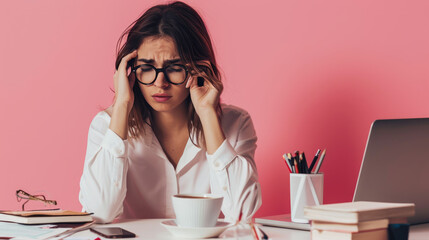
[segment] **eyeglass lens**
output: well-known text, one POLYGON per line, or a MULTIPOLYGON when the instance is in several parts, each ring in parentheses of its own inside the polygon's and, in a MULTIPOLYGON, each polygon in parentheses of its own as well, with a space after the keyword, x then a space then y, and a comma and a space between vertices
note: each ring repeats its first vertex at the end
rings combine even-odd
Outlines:
POLYGON ((144 64, 137 68, 136 71, 136 76, 138 80, 146 84, 150 84, 156 80, 158 73, 160 71, 167 75, 166 76, 168 81, 175 84, 179 84, 184 82, 187 74, 186 70, 184 66, 180 65, 173 64, 168 66, 163 69, 157 71, 156 68, 151 65, 144 64))

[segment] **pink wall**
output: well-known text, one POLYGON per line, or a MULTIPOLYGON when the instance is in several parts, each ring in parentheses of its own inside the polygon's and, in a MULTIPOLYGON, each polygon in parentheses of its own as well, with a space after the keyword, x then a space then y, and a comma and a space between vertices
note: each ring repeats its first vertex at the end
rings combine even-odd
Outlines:
MULTIPOLYGON (((429 2, 424 0, 416 1, 389 1, 377 0, 351 1, 335 0, 313 1, 257 1, 239 0, 204 1, 190 0, 190 4, 200 11, 205 19, 214 41, 219 62, 224 73, 225 89, 222 101, 243 107, 252 114, 259 137, 256 159, 263 193, 263 205, 257 216, 289 212, 288 174, 280 155, 287 151, 304 150, 311 156, 319 148, 329 148, 322 170, 325 174, 325 202, 351 201, 371 121, 379 118, 428 117, 429 61, 429 2)), ((18 208, 14 194, 14 190, 21 188, 33 193, 43 193, 59 202, 62 208, 81 209, 78 201, 79 183, 85 153, 87 131, 91 120, 100 108, 110 105, 113 95, 111 91, 116 42, 122 31, 147 8, 158 1, 44 1, 9 1, 0 8, 0 50, 0 92, 0 209, 18 208)))

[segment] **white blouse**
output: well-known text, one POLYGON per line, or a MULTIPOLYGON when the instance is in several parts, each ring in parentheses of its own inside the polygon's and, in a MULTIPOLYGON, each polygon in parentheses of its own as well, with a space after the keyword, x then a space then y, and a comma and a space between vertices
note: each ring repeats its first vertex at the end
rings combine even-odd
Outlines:
POLYGON ((222 104, 223 115, 221 121, 222 128, 226 139, 214 154, 210 155, 205 151, 195 146, 189 138, 182 155, 175 169, 166 156, 151 128, 146 123, 144 136, 137 139, 123 140, 109 128, 110 116, 104 111, 99 112, 94 118, 89 128, 87 149, 82 177, 81 176, 79 199, 84 211, 94 213, 93 217, 98 222, 110 222, 116 218, 175 218, 172 203, 172 196, 176 194, 191 193, 210 193, 221 194, 224 198, 221 210, 226 220, 232 222, 237 220, 241 211, 243 219, 249 220, 262 203, 260 186, 254 159, 257 138, 251 118, 247 112, 237 107, 222 104))

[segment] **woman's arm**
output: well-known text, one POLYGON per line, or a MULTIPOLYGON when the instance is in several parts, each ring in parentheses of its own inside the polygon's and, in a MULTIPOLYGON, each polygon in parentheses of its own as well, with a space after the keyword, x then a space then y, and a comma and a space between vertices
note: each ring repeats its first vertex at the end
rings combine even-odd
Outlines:
POLYGON ((121 139, 118 135, 108 128, 110 118, 107 113, 101 112, 95 117, 90 126, 88 137, 88 141, 83 173, 81 177, 79 199, 83 207, 83 211, 94 213, 94 217, 97 222, 107 223, 112 221, 117 216, 122 213, 123 203, 126 193, 126 177, 128 168, 127 153, 128 142, 121 139))
POLYGON ((216 113, 216 107, 219 101, 220 90, 216 89, 209 81, 205 81, 203 86, 197 86, 196 77, 191 77, 185 86, 190 88, 192 102, 202 124, 210 170, 210 181, 212 193, 220 194, 224 196, 222 210, 227 221, 234 222, 241 218, 244 221, 250 220, 262 203, 261 193, 254 157, 257 137, 250 116, 242 110, 235 109, 231 117, 225 119, 232 136, 231 139, 226 139, 221 124, 220 120, 216 113))
POLYGON ((92 212, 97 222, 110 222, 123 211, 123 204, 126 194, 126 179, 128 167, 127 154, 128 117, 134 102, 134 95, 132 90, 135 80, 134 78, 127 76, 127 65, 128 61, 137 56, 137 51, 133 52, 123 57, 114 76, 115 98, 110 117, 105 113, 101 113, 96 116, 92 122, 89 130, 87 150, 83 173, 81 178, 79 198, 85 212, 92 212))
POLYGON ((212 193, 223 194, 224 200, 222 210, 227 221, 235 222, 241 217, 241 221, 248 221, 254 215, 261 205, 262 201, 261 194, 260 185, 258 181, 258 176, 254 159, 257 137, 250 116, 246 113, 235 114, 226 117, 224 125, 228 125, 230 136, 225 140, 220 145, 213 154, 207 154, 210 168, 210 180, 212 193))
POLYGON ((128 118, 134 102, 134 94, 132 88, 135 82, 134 77, 127 77, 127 65, 128 61, 129 61, 137 56, 137 51, 134 51, 124 57, 123 57, 117 70, 114 75, 115 98, 109 128, 119 136, 123 139, 127 139, 128 131, 128 118))

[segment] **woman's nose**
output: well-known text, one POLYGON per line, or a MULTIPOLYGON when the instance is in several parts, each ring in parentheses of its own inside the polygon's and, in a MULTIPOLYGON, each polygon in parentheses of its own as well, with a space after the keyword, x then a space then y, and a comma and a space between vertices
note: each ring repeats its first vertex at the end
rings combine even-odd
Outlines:
POLYGON ((159 73, 153 85, 160 88, 165 88, 169 86, 169 82, 168 82, 164 73, 163 72, 159 72, 159 73))

